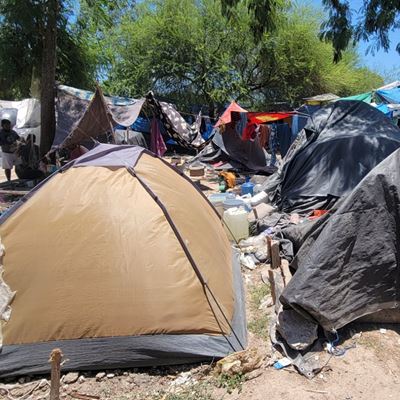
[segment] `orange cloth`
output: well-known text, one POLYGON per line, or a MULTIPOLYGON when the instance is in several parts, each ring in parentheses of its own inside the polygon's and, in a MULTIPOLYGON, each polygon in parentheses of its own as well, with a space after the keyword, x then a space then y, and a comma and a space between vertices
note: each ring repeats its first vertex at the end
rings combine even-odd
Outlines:
POLYGON ((227 184, 228 188, 234 188, 236 185, 236 178, 233 172, 220 172, 219 176, 222 176, 227 184))

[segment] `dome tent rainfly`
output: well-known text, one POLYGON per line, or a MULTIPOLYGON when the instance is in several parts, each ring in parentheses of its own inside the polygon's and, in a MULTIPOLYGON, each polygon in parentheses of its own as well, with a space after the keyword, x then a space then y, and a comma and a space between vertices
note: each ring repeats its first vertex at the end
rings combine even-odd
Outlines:
POLYGON ((177 173, 169 164, 142 148, 133 146, 100 145, 73 161, 36 188, 0 219, 0 237, 5 248, 3 282, 16 294, 10 302, 11 312, 8 322, 1 321, 3 345, 0 355, 0 377, 49 372, 48 355, 53 348, 59 347, 69 361, 64 365, 63 370, 102 369, 182 363, 222 357, 246 346, 246 328, 243 289, 237 253, 233 253, 218 215, 199 190, 182 174, 177 173))

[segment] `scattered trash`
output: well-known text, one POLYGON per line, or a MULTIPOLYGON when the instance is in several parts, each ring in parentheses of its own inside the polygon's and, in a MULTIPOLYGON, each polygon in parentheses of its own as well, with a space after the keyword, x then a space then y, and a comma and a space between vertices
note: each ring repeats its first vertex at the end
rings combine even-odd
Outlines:
POLYGON ((189 371, 187 372, 182 372, 172 383, 171 381, 171 386, 176 386, 187 385, 191 384, 195 382, 195 380, 192 376, 191 372, 189 371))
POLYGON ((254 270, 256 267, 256 265, 252 257, 248 255, 246 255, 242 253, 240 256, 240 263, 245 267, 251 270, 254 270))
POLYGON ((273 367, 276 369, 282 369, 286 367, 291 365, 292 363, 292 362, 289 358, 285 357, 281 359, 274 363, 273 367))
POLYGON ((264 354, 260 353, 258 349, 254 348, 250 348, 250 349, 232 354, 228 356, 217 362, 214 371, 217 375, 222 374, 230 375, 239 374, 245 374, 255 370, 261 367, 263 363, 265 356, 264 354))
POLYGON ((387 329, 383 328, 380 328, 379 330, 381 334, 386 334, 387 333, 387 329))
POLYGON ((336 333, 336 337, 334 341, 325 343, 324 347, 326 351, 336 357, 343 357, 347 351, 351 349, 356 347, 356 343, 353 343, 352 345, 344 347, 336 347, 339 342, 339 336, 337 332, 336 333))
POLYGON ((359 340, 362 336, 362 332, 358 332, 360 333, 355 333, 352 335, 352 339, 355 340, 359 340))

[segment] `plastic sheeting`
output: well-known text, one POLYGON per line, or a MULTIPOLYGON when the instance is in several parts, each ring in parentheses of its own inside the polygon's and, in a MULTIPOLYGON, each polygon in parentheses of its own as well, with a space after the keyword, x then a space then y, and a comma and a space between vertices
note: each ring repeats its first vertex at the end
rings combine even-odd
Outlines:
POLYGON ((243 113, 247 113, 248 111, 239 106, 236 102, 233 101, 224 112, 217 122, 214 127, 215 128, 219 127, 219 126, 228 124, 231 122, 232 118, 231 116, 232 112, 243 113))
POLYGON ((371 103, 372 101, 372 92, 368 92, 360 94, 351 96, 350 96, 339 99, 342 100, 354 100, 363 101, 367 103, 371 103))
POLYGON ((268 158, 265 150, 260 145, 257 139, 253 141, 243 141, 237 133, 227 129, 224 133, 216 133, 213 139, 213 143, 225 153, 230 159, 240 163, 242 168, 254 171, 262 171, 272 173, 271 169, 268 165, 268 158))
POLYGON ((377 90, 376 93, 379 97, 383 99, 386 103, 400 104, 400 88, 392 88, 394 89, 381 90, 377 90))
POLYGON ((323 207, 329 208, 333 200, 350 193, 361 180, 372 169, 400 146, 400 130, 382 113, 364 102, 341 100, 323 107, 310 118, 304 130, 292 145, 281 169, 266 184, 264 188, 269 194, 272 201, 283 211, 306 210, 323 207))
POLYGON ((113 127, 117 125, 127 127, 133 124, 137 118, 144 103, 144 99, 136 100, 131 99, 130 104, 117 105, 108 98, 104 97, 100 90, 96 90, 95 94, 89 101, 87 98, 91 92, 84 92, 85 96, 82 95, 81 91, 77 91, 79 96, 69 88, 68 90, 64 90, 62 85, 58 92, 56 108, 57 110, 57 121, 56 132, 53 146, 57 146, 61 145, 65 146, 77 143, 86 142, 92 138, 95 138, 107 132, 111 132, 113 127))
MULTIPOLYGON (((305 317, 315 320, 326 330, 339 329, 359 317, 385 309, 400 307, 400 269, 398 261, 400 250, 400 150, 397 150, 370 172, 358 185, 347 198, 341 200, 332 215, 326 214, 321 220, 307 226, 308 231, 292 265, 297 269, 293 277, 283 292, 281 300, 285 307, 292 308, 305 317)), ((297 228, 305 233, 301 225, 297 228)), ((292 232, 288 237, 296 237, 292 232)))
POLYGON ((26 137, 27 134, 36 134, 36 143, 40 143, 40 104, 39 100, 33 98, 31 99, 26 99, 19 101, 6 101, 0 100, 0 119, 4 117, 11 118, 11 121, 13 128, 18 134, 26 137))

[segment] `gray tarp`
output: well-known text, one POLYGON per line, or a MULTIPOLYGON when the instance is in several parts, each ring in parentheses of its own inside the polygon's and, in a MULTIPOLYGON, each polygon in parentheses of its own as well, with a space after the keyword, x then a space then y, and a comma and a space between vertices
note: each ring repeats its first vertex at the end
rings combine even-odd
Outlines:
POLYGON ((311 225, 293 263, 297 270, 282 294, 281 300, 285 307, 294 309, 307 318, 315 319, 325 330, 337 329, 360 317, 380 310, 399 307, 400 299, 400 150, 397 150, 374 169, 364 178, 348 197, 340 201, 331 216, 327 215, 320 221, 311 225))
POLYGON ((70 92, 63 90, 58 90, 56 107, 57 113, 57 122, 55 138, 53 144, 55 146, 86 142, 91 138, 95 138, 111 131, 112 127, 119 125, 126 127, 132 125, 139 115, 145 100, 146 99, 132 100, 133 104, 115 105, 111 103, 109 98, 105 98, 98 88, 91 100, 77 96, 70 92))
POLYGON ((262 171, 271 173, 273 169, 267 165, 269 158, 265 150, 259 144, 258 140, 250 141, 243 141, 240 136, 234 132, 229 130, 227 130, 222 133, 216 132, 213 138, 213 144, 224 152, 230 159, 239 163, 249 170, 256 171, 262 171))
POLYGON ((330 208, 333 200, 350 193, 366 174, 400 146, 400 130, 382 113, 366 103, 358 101, 338 101, 322 108, 310 118, 305 128, 288 153, 282 168, 267 184, 265 189, 269 192, 272 201, 284 211, 304 210, 316 208, 330 208))

